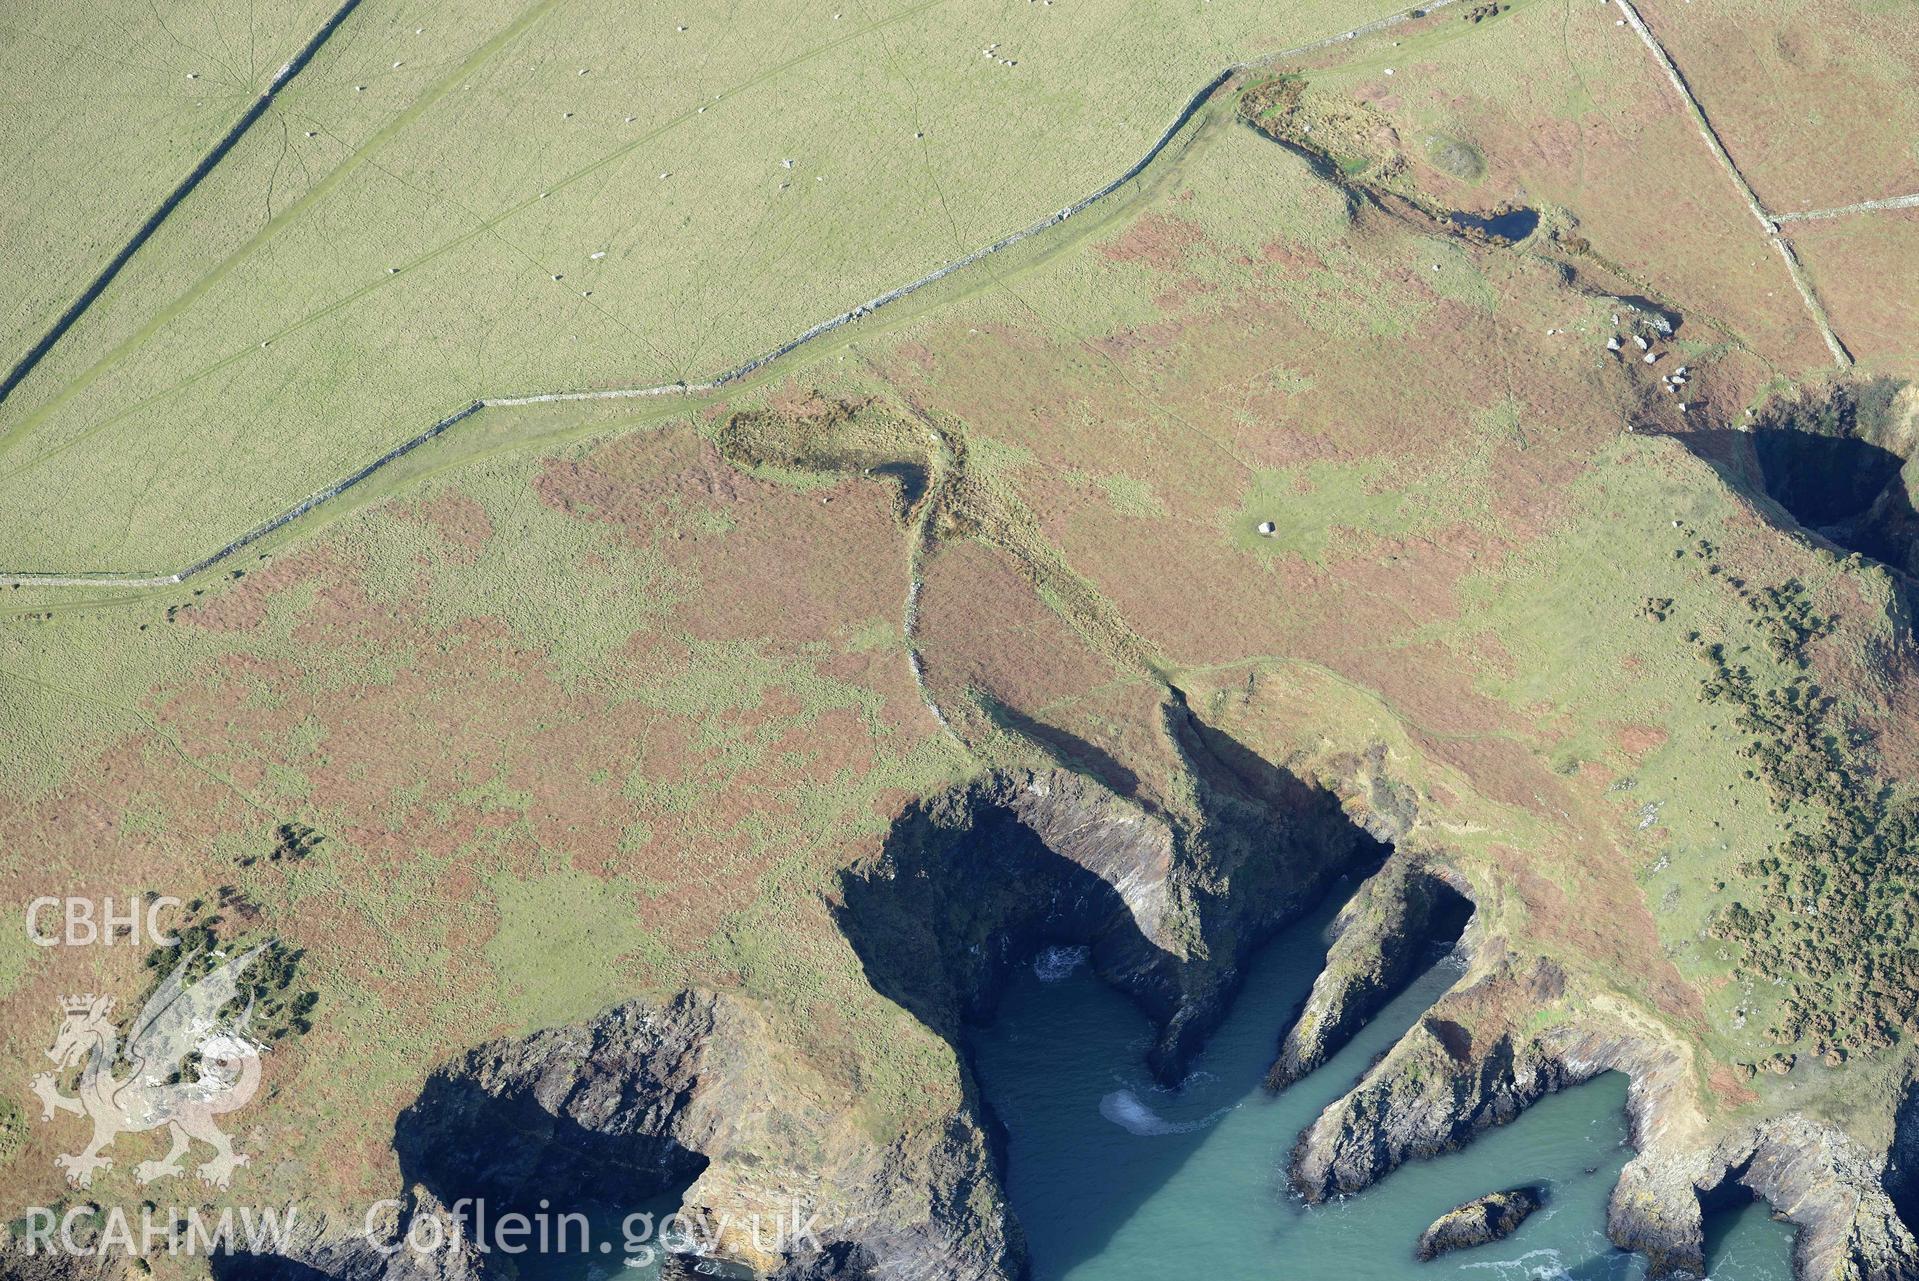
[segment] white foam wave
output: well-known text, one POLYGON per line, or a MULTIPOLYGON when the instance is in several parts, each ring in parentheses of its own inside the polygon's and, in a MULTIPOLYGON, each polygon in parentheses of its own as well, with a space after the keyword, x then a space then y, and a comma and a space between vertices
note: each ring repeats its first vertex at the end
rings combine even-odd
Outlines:
POLYGON ((1209 1127, 1233 1109, 1229 1107, 1222 1108, 1197 1121, 1175 1122, 1165 1119, 1151 1109, 1131 1089, 1122 1089, 1103 1096, 1099 1105, 1100 1114, 1107 1120, 1136 1135, 1153 1136, 1188 1133, 1209 1127))
POLYGON ((1086 962, 1090 954, 1090 949, 1084 946, 1071 946, 1053 945, 1045 948, 1034 958, 1033 969, 1038 979, 1045 983, 1056 983, 1068 978, 1079 966, 1086 962))
POLYGON ((1528 1281, 1566 1281, 1570 1276, 1561 1253, 1557 1249, 1543 1248, 1529 1251, 1513 1259, 1479 1261, 1460 1264, 1462 1270, 1490 1270, 1500 1275, 1524 1278, 1528 1281))

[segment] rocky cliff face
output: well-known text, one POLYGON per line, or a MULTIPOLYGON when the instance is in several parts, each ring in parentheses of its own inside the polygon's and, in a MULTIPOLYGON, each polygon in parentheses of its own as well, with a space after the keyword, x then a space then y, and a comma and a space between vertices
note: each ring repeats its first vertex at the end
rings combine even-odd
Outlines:
POLYGON ((404 1179, 450 1204, 462 1196, 485 1197, 498 1208, 532 1206, 542 1197, 560 1206, 591 1197, 621 1207, 689 1186, 708 1163, 702 1151, 712 1145, 715 1125, 700 1106, 708 1050, 723 1015, 714 999, 688 994, 662 1006, 620 1005, 584 1027, 549 1029, 524 1040, 483 1046, 430 1078, 419 1098, 396 1121, 395 1145, 404 1179))
POLYGON ((1428 965, 1436 948, 1450 946, 1460 939, 1471 911, 1470 900, 1441 873, 1400 852, 1364 883, 1337 918, 1325 965, 1298 1015, 1283 1037, 1280 1052, 1267 1077, 1268 1089, 1282 1089, 1320 1066, 1428 965))
POLYGON ((1290 1168, 1294 1188, 1309 1201, 1316 1202, 1365 1189, 1402 1163, 1457 1149, 1483 1128, 1508 1122, 1545 1094, 1588 1078, 1531 1041, 1503 1034, 1485 1044, 1442 1015, 1430 1015, 1414 1027, 1353 1090, 1329 1107, 1300 1139, 1290 1168))
POLYGON ((1149 1062, 1162 1079, 1177 1080, 1190 1056, 1223 1013, 1249 952, 1352 872, 1370 870, 1386 851, 1346 818, 1334 800, 1266 766, 1267 776, 1240 772, 1194 732, 1192 751, 1201 758, 1199 815, 1185 818, 1149 812, 1080 775, 1062 771, 1002 776, 903 815, 879 864, 847 873, 840 921, 874 986, 958 1046, 967 1021, 988 1016, 1012 967, 1049 943, 1086 946, 1098 977, 1132 997, 1161 1030, 1149 1062))
POLYGON ((409 1191, 400 1212, 378 1221, 371 1240, 358 1220, 315 1221, 282 1256, 232 1258, 221 1263, 221 1281, 474 1281, 508 1274, 493 1228, 509 1212, 628 1210, 660 1196, 680 1200, 714 1252, 772 1278, 857 1278, 882 1268, 903 1278, 1005 1278, 1018 1270, 1019 1249, 1000 1205, 986 1138, 969 1116, 954 1116, 941 1134, 907 1137, 884 1149, 859 1131, 804 1069, 786 1058, 756 1011, 729 999, 688 992, 662 1004, 630 1002, 585 1023, 482 1046, 437 1073, 396 1125, 396 1145, 409 1191), (443 1237, 427 1220, 446 1230, 440 1248, 419 1251, 401 1244, 411 1231, 423 1243, 443 1237), (470 1197, 486 1201, 484 1219, 463 1210, 470 1197))
POLYGON ((1907 1223, 1902 1222, 1883 1184, 1884 1158, 1874 1156, 1844 1134, 1803 1117, 1791 1116, 1759 1126, 1751 1135, 1749 1153, 1743 1135, 1716 1154, 1734 1179, 1776 1208, 1788 1214, 1801 1228, 1794 1250, 1795 1274, 1804 1281, 1919 1281, 1919 1249, 1907 1223))
POLYGON ((970 1114, 954 1115, 940 1130, 882 1147, 860 1131, 829 1087, 784 1053, 776 1035, 754 1009, 730 999, 686 993, 665 1005, 625 1004, 584 1025, 481 1048, 436 1078, 398 1128, 403 1167, 443 1198, 493 1190, 506 1197, 614 1194, 619 1205, 673 1193, 712 1230, 715 1249, 764 1274, 791 1277, 855 1277, 879 1268, 902 1277, 1002 1277, 1016 1270, 1020 1250, 1001 1206, 986 1137, 970 1114), (501 1134, 515 1134, 512 1153, 501 1154, 501 1134), (794 1229, 817 1218, 811 1232, 794 1229))
MULTIPOLYGON (((883 1275, 915 1281, 1004 1281, 1021 1273, 1025 1256, 972 1083, 953 1116, 883 1143, 849 1122, 842 1085, 813 1077, 755 1008, 733 997, 688 992, 663 1003, 626 1003, 587 1023, 482 1046, 436 1073, 395 1130, 409 1201, 371 1243, 355 1222, 320 1223, 283 1259, 229 1260, 222 1275, 278 1281, 484 1281, 496 1267, 457 1231, 437 1254, 382 1253, 413 1224, 473 1195, 500 1205, 598 1195, 624 1204, 663 1193, 713 1217, 787 1216, 796 1201, 821 1211, 819 1237, 771 1246, 735 1229, 718 1239, 761 1273, 794 1281, 883 1275)), ((1345 875, 1372 867, 1382 851, 1323 794, 1254 771, 1186 725, 1203 803, 1196 819, 1148 811, 1068 771, 1001 775, 902 814, 880 859, 846 874, 838 918, 874 986, 963 1051, 966 1022, 989 1014, 1011 969, 1048 943, 1086 946, 1097 974, 1136 1000, 1161 1026, 1154 1066, 1175 1077, 1231 997, 1243 957, 1345 875)), ((1623 1171, 1608 1214, 1612 1239, 1649 1257, 1658 1278, 1702 1274, 1701 1198, 1741 1184, 1791 1215, 1801 1228, 1795 1266, 1805 1281, 1919 1281, 1919 1250, 1893 1210, 1883 1161, 1837 1132, 1798 1117, 1728 1130, 1698 1113, 1693 1065, 1656 1026, 1578 989, 1551 961, 1518 958, 1474 927, 1471 972, 1300 1138, 1291 1181, 1311 1201, 1359 1191, 1404 1161, 1448 1151, 1549 1093, 1612 1069, 1628 1073, 1636 1157, 1623 1171)), ((1323 974, 1281 1054, 1286 1073, 1309 1071, 1398 988, 1468 906, 1442 872, 1395 855, 1343 916, 1323 974)))
MULTIPOLYGON (((820 1212, 818 1238, 770 1246, 736 1227, 719 1242, 763 1274, 802 1279, 884 1274, 907 1281, 999 1281, 1022 1271, 1023 1247, 1005 1204, 994 1156, 970 1080, 959 1111, 938 1124, 883 1144, 858 1129, 839 1084, 814 1078, 755 1009, 740 999, 688 992, 664 1003, 625 1003, 584 1024, 482 1046, 437 1072, 396 1124, 395 1144, 410 1199, 373 1243, 354 1224, 330 1225, 307 1236, 285 1258, 236 1261, 234 1276, 302 1268, 356 1281, 465 1281, 497 1272, 476 1224, 457 1222, 446 1249, 431 1257, 380 1252, 415 1224, 469 1198, 485 1198, 492 1213, 590 1201, 622 1207, 663 1194, 736 1224, 790 1215, 794 1203, 820 1212)), ((1350 874, 1376 868, 1385 849, 1346 819, 1335 799, 1265 764, 1197 721, 1174 699, 1166 728, 1191 770, 1188 806, 1178 815, 1142 808, 1082 775, 1062 770, 1000 775, 910 809, 897 820, 880 859, 846 873, 837 917, 874 986, 955 1045, 963 1062, 966 1022, 989 1014, 1010 971, 1049 943, 1086 946, 1099 977, 1131 996, 1162 1030, 1151 1063, 1172 1079, 1227 1006, 1246 954, 1350 874)))
POLYGON ((1312 1202, 1364 1189, 1401 1163, 1457 1148, 1487 1126, 1505 1123, 1545 1094, 1612 1070, 1627 1073, 1635 1158, 1623 1169, 1608 1206, 1608 1234, 1617 1245, 1646 1255, 1653 1278, 1699 1278, 1705 1274, 1702 1199, 1742 1186, 1786 1215, 1800 1228, 1793 1261, 1799 1281, 1910 1281, 1919 1275, 1919 1246, 1900 1220, 1885 1186, 1886 1162, 1834 1128, 1797 1115, 1744 1125, 1713 1124, 1698 1111, 1690 1061, 1667 1038, 1602 1000, 1556 1002, 1549 994, 1560 978, 1537 965, 1523 970, 1506 958, 1447 995, 1346 1095, 1328 1107, 1300 1139, 1289 1171, 1295 1188, 1312 1202), (1531 1036, 1518 1034, 1500 1012, 1543 1005, 1577 1009, 1580 1013, 1531 1036))

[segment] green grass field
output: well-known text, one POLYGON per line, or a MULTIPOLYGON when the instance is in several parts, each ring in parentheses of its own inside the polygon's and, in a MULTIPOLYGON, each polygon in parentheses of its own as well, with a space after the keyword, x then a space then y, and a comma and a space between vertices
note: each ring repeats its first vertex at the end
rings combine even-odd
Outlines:
MULTIPOLYGON (((0 410, 0 500, 13 515, 0 541, 0 566, 16 570, 165 570, 192 559, 477 397, 664 383, 710 375, 1079 198, 1136 159, 1198 85, 1231 61, 1354 26, 1389 11, 1385 4, 1319 3, 1278 16, 1251 4, 1214 4, 1196 25, 1170 6, 820 5, 635 20, 616 5, 546 2, 515 10, 367 5, 354 15, 0 410)), ((11 241, 27 251, 71 237, 68 220, 19 218, 11 241)), ((179 166, 180 148, 144 153, 145 185, 162 188, 179 166)), ((59 183, 59 157, 39 180, 59 183)))

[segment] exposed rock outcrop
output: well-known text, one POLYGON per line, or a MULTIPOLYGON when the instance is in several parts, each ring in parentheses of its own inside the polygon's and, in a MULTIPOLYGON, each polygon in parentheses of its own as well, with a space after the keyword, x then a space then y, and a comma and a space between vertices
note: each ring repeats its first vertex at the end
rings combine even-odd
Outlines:
POLYGON ((1899 1219, 1911 1230, 1919 1234, 1919 1072, 1908 1068, 1909 1074, 1900 1091, 1892 1128, 1892 1139, 1882 1183, 1895 1206, 1899 1219))
POLYGON ((1588 1079, 1610 1066, 1596 1053, 1579 1054, 1513 1029, 1508 1012, 1557 1003, 1564 995, 1565 976, 1550 961, 1540 960, 1521 970, 1510 956, 1480 956, 1474 973, 1443 996, 1348 1093, 1330 1105, 1300 1139, 1291 1164, 1291 1183, 1304 1198, 1315 1202, 1361 1190, 1404 1162, 1453 1150, 1487 1127, 1507 1122, 1547 1093, 1588 1079))
POLYGON ((1501 1034, 1488 1045, 1476 1044, 1472 1034, 1438 1008, 1416 1025, 1354 1089, 1330 1106, 1298 1142, 1290 1174, 1295 1189, 1311 1203, 1363 1190, 1405 1161, 1434 1156, 1460 1147, 1482 1129, 1507 1122, 1547 1093, 1589 1078, 1544 1050, 1537 1041, 1501 1034))
POLYGON ((459 1231, 458 1216, 425 1189, 414 1189, 398 1214, 370 1211, 362 1216, 301 1213, 277 1253, 225 1253, 210 1255, 208 1262, 213 1281, 478 1281, 485 1276, 479 1254, 459 1231), (446 1230, 429 1234, 424 1231, 414 1238, 417 1248, 407 1246, 404 1233, 415 1224, 442 1224, 446 1230))
POLYGON ((419 1097, 396 1121, 395 1145, 404 1178, 450 1203, 463 1196, 485 1197, 497 1212, 531 1206, 541 1197, 558 1206, 590 1200, 619 1208, 689 1186, 705 1167, 717 1124, 694 1104, 707 1080, 706 1053, 722 1014, 714 999, 687 994, 659 1007, 636 1003, 616 1007, 584 1027, 548 1029, 525 1039, 481 1046, 455 1065, 432 1076, 419 1097))
POLYGON ((1739 1182, 1773 1206, 1787 1213, 1800 1228, 1794 1249, 1794 1274, 1802 1281, 1919 1281, 1919 1247, 1908 1224, 1902 1222, 1881 1180, 1885 1162, 1836 1129, 1795 1114, 1768 1123, 1755 1132, 1750 1153, 1741 1156, 1742 1143, 1721 1154, 1739 1182))
POLYGON ((1063 770, 1000 776, 908 812, 896 824, 881 861, 845 876, 841 923, 874 986, 957 1046, 965 1023, 989 1015, 1013 966, 1049 944, 1088 946, 1095 974, 1133 999, 1161 1030, 1148 1062, 1162 1079, 1177 1079, 1193 1051, 1222 1016, 1249 952, 1320 899, 1341 876, 1375 867, 1387 851, 1344 817, 1335 799, 1261 763, 1235 760, 1230 742, 1191 722, 1176 729, 1195 768, 1198 818, 1152 813, 1083 776, 1063 770))
POLYGON ((12 1281, 106 1281, 119 1275, 120 1269, 104 1258, 41 1248, 37 1245, 29 1245, 23 1237, 9 1233, 0 1246, 0 1276, 12 1281))
POLYGON ((1336 920, 1326 962, 1302 1008, 1283 1036, 1279 1054, 1265 1081, 1269 1089, 1279 1090, 1317 1069, 1420 973, 1436 946, 1450 946, 1460 938, 1471 912, 1470 900, 1440 872, 1398 852, 1361 887, 1336 920))
POLYGON ((1532 1214, 1545 1203, 1545 1189, 1540 1186, 1528 1186, 1491 1193, 1455 1207, 1442 1215, 1421 1234, 1415 1246, 1415 1256, 1423 1262, 1444 1254, 1501 1240, 1512 1234, 1532 1214))
POLYGON ((665 1003, 627 1002, 589 1022, 483 1045, 436 1073, 397 1123, 395 1144, 410 1194, 370 1238, 360 1222, 316 1224, 279 1256, 238 1257, 223 1264, 231 1281, 472 1281, 503 1274, 488 1234, 509 1212, 626 1210, 643 1201, 675 1196, 700 1226, 701 1248, 775 1278, 855 1279, 883 1269, 888 1276, 1000 1281, 1018 1271, 1021 1252, 998 1193, 988 1142, 969 1113, 953 1117, 940 1133, 876 1145, 805 1066, 786 1053, 757 1010, 732 998, 685 992, 665 1003), (446 1244, 423 1254, 401 1243, 428 1218, 439 1226, 415 1238, 446 1244), (484 1221, 460 1209, 469 1197, 486 1201, 484 1221))
POLYGON ((1742 1125, 1710 1122, 1698 1109, 1690 1061, 1675 1044, 1626 1010, 1602 999, 1580 1002, 1581 1013, 1526 1037, 1497 1015, 1554 981, 1536 966, 1524 980, 1503 964, 1443 998, 1349 1093, 1329 1106, 1300 1140, 1290 1172, 1296 1190, 1312 1201, 1362 1190, 1401 1163, 1457 1148, 1487 1126, 1504 1123, 1548 1092, 1615 1070, 1629 1075, 1628 1107, 1636 1156, 1623 1169, 1608 1206, 1608 1234, 1615 1244, 1648 1257, 1650 1278, 1699 1278, 1705 1274, 1702 1200, 1742 1186, 1788 1216, 1799 1228, 1793 1261, 1798 1281, 1919 1281, 1919 1246, 1900 1220, 1884 1183, 1887 1162, 1832 1126, 1795 1114, 1742 1125))
POLYGON ((1899 1218, 1882 1180, 1887 1158, 1873 1155, 1837 1128, 1794 1113, 1728 1129, 1710 1125, 1698 1112, 1687 1061, 1669 1045, 1646 1036, 1591 1033, 1560 1036, 1557 1050, 1581 1068, 1595 1064, 1629 1073, 1632 1083, 1628 1101, 1636 1156, 1621 1173, 1608 1208, 1608 1234, 1616 1244, 1648 1256, 1650 1278, 1705 1276, 1703 1204, 1741 1186, 1788 1216, 1798 1227, 1793 1266, 1798 1281, 1915 1281, 1919 1276, 1919 1247, 1899 1218))
POLYGON ((437 1077, 397 1129, 403 1170, 442 1196, 493 1193, 511 1199, 577 1187, 580 1199, 613 1194, 617 1205, 678 1191, 687 1210, 712 1226, 711 1248, 773 1275, 854 1277, 879 1269, 900 1277, 1000 1278, 1017 1270, 1020 1251, 1002 1204, 986 1137, 969 1113, 953 1116, 939 1131, 881 1148, 841 1109, 830 1105, 834 1093, 782 1047, 776 1033, 752 1007, 732 999, 687 993, 662 1006, 629 1002, 586 1024, 483 1047, 437 1077), (513 1145, 499 1142, 507 1126, 517 1133, 513 1145))

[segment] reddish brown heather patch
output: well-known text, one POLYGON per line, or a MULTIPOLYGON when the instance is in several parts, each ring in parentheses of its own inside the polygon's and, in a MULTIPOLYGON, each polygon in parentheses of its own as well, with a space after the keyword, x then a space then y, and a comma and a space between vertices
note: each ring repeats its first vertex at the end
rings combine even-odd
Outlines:
POLYGON ((1188 276, 1175 282, 1153 296, 1153 303, 1158 310, 1169 313, 1187 310, 1193 306, 1201 299, 1216 294, 1220 288, 1217 284, 1188 276))
POLYGON ((1087 649, 1062 619, 1041 601, 1024 569, 1008 554, 976 542, 947 544, 925 565, 918 637, 928 681, 943 699, 960 698, 969 687, 981 688, 1008 705, 1033 713, 1095 687, 1130 675, 1087 649))
POLYGON ((751 480, 727 465, 709 441, 685 428, 624 435, 592 450, 584 459, 545 458, 532 486, 540 499, 555 509, 585 519, 627 526, 629 538, 643 543, 679 507, 735 503, 744 498, 758 499, 769 486, 751 480))
POLYGON ((718 589, 685 596, 675 610, 675 622, 690 634, 718 639, 760 635, 779 645, 838 641, 847 624, 902 617, 909 576, 907 535, 895 519, 895 487, 889 482, 859 477, 825 490, 803 492, 754 481, 751 497, 734 512, 735 526, 721 538, 690 538, 670 550, 676 565, 718 589))
POLYGON ((1725 144, 1770 212, 1783 212, 1835 206, 1919 189, 1919 161, 1908 143, 1919 130, 1919 108, 1912 104, 1913 67, 1919 64, 1919 43, 1907 12, 1844 0, 1809 0, 1787 8, 1749 0, 1703 9, 1673 0, 1649 0, 1642 12, 1691 84, 1725 144))
POLYGON ((1388 114, 1396 112, 1403 106, 1401 95, 1391 92, 1384 83, 1380 83, 1363 87, 1354 94, 1355 98, 1388 114))
POLYGON ((1164 353, 1182 331, 1183 327, 1178 321, 1169 320, 1159 323, 1132 327, 1097 337, 1090 342, 1096 350, 1115 360, 1122 360, 1137 355, 1156 355, 1164 353))
POLYGON ((1614 727, 1611 731, 1615 745, 1630 761, 1637 763, 1654 750, 1665 745, 1670 737, 1665 730, 1657 726, 1634 724, 1624 724, 1614 727))
POLYGON ((1100 245, 1097 252, 1114 262, 1140 263, 1159 271, 1174 271, 1180 267, 1188 251, 1205 242, 1204 232, 1196 222, 1159 212, 1150 212, 1138 218, 1118 236, 1100 245))
POLYGON ((1746 1085, 1731 1066, 1723 1062, 1714 1062, 1708 1070, 1708 1084, 1713 1095, 1724 1107, 1736 1109, 1757 1100, 1759 1095, 1746 1085))
POLYGON ((1588 970, 1605 980, 1636 991, 1677 1024, 1696 1033, 1705 1029, 1706 1013, 1698 992, 1682 977, 1661 946, 1655 922, 1616 847, 1575 837, 1579 845, 1553 853, 1539 849, 1526 854, 1498 844, 1489 848, 1509 883, 1517 892, 1531 921, 1530 934, 1587 961, 1588 970), (1549 865, 1569 880, 1565 888, 1535 870, 1549 865))
POLYGON ((1261 248, 1261 257, 1264 262, 1278 268, 1283 277, 1290 278, 1323 269, 1326 264, 1321 254, 1295 241, 1279 238, 1266 242, 1261 248))
POLYGON ((1449 766, 1471 782, 1475 793, 1500 804, 1548 820, 1563 821, 1565 793, 1563 783, 1546 768, 1532 749, 1519 742, 1494 734, 1467 736, 1451 733, 1434 733, 1415 726, 1408 733, 1425 755, 1449 766))
POLYGON ((1321 603, 1290 596, 1280 581, 1226 542, 1223 531, 1207 530, 1205 540, 1184 541, 1168 535, 1166 522, 1102 517, 1050 530, 1071 562, 1115 606, 1131 627, 1175 662, 1192 665, 1229 661, 1253 653, 1281 653, 1304 615, 1318 614, 1321 603))
POLYGON ((338 569, 322 544, 304 544, 250 563, 244 579, 223 581, 208 595, 191 599, 191 606, 177 614, 177 623, 217 632, 245 632, 264 623, 270 599, 301 583, 326 581, 338 569))
POLYGON ((1589 793, 1605 791, 1618 779, 1624 776, 1604 763, 1587 760, 1583 760, 1576 763, 1574 778, 1579 785, 1589 793))
POLYGON ((1784 224, 1836 329, 1856 358, 1909 379, 1919 375, 1919 273, 1911 265, 1919 260, 1919 208, 1857 214, 1829 221, 1784 224))
POLYGON ((430 499, 407 502, 396 501, 387 505, 385 512, 397 520, 422 523, 433 530, 454 554, 455 563, 471 564, 493 535, 494 529, 491 517, 477 500, 456 490, 448 489, 430 499))

